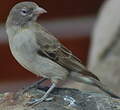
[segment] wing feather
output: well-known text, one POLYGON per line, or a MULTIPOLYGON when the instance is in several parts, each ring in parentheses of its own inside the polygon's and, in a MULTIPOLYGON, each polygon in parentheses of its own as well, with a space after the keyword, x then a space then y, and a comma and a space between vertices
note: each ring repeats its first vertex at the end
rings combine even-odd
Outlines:
POLYGON ((71 71, 79 72, 81 74, 88 76, 93 77, 98 80, 100 79, 95 75, 87 70, 85 66, 81 63, 80 59, 79 59, 75 56, 74 56, 72 52, 60 43, 53 35, 48 32, 42 27, 39 28, 41 29, 37 31, 36 34, 37 37, 36 38, 37 43, 39 46, 40 47, 38 51, 39 54, 43 54, 43 55, 57 63, 62 66, 66 68, 71 71))

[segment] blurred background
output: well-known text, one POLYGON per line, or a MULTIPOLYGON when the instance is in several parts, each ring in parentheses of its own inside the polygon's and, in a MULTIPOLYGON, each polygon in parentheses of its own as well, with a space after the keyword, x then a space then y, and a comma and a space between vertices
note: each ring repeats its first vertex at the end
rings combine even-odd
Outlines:
MULTIPOLYGON (((105 0, 32 0, 39 4, 41 7, 45 8, 48 12, 49 13, 40 16, 39 21, 39 22, 51 32, 67 47, 72 50, 73 53, 82 60, 83 64, 87 65, 88 61, 90 48, 92 44, 92 40, 91 42, 92 37, 91 33, 93 32, 93 28, 100 8, 102 4, 103 4, 105 0)), ((17 63, 11 54, 9 49, 7 37, 5 30, 4 24, 5 24, 7 16, 9 12, 13 5, 24 0, 3 0, 5 1, 0 1, 1 6, 0 11, 0 62, 0 68, 1 66, 0 73, 0 91, 14 91, 24 87, 25 86, 39 79, 41 79, 26 70, 17 63)))

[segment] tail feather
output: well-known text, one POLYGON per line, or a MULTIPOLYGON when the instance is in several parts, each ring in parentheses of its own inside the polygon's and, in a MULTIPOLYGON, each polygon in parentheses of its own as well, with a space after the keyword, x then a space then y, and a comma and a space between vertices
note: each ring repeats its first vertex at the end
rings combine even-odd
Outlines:
POLYGON ((120 99, 120 96, 118 96, 111 91, 111 90, 101 83, 102 82, 96 81, 98 82, 94 82, 96 83, 95 86, 99 88, 99 89, 103 91, 109 95, 114 98, 120 99))
POLYGON ((91 85, 98 87, 99 89, 103 91, 109 95, 114 98, 120 99, 120 97, 115 94, 109 89, 98 80, 95 79, 91 77, 84 76, 79 73, 73 72, 75 73, 71 73, 70 75, 70 79, 80 82, 81 82, 91 85))

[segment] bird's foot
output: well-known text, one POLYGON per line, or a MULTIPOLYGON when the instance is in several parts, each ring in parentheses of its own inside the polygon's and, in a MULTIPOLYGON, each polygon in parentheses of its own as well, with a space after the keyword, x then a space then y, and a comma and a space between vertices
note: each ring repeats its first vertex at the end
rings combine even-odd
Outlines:
POLYGON ((41 97, 43 98, 38 99, 34 99, 34 100, 27 103, 26 105, 31 106, 33 106, 38 105, 38 104, 43 102, 44 101, 52 101, 53 99, 53 97, 47 98, 41 97))

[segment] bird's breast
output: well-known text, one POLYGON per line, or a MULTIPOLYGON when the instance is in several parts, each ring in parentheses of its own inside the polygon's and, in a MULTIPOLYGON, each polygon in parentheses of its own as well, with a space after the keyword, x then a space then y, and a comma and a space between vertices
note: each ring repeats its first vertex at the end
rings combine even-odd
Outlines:
POLYGON ((21 33, 19 35, 15 36, 13 40, 9 41, 10 45, 10 48, 12 53, 15 58, 23 67, 37 75, 38 75, 49 78, 56 79, 60 79, 62 80, 66 78, 68 74, 68 71, 64 68, 55 62, 51 60, 50 59, 40 55, 37 53, 38 49, 38 45, 36 43, 34 38, 36 37, 31 33, 32 34, 21 33))
POLYGON ((34 37, 31 36, 33 36, 32 33, 27 32, 24 32, 16 34, 16 36, 14 36, 12 40, 9 40, 10 47, 12 54, 17 61, 23 66, 27 69, 29 69, 33 67, 34 66, 32 66, 36 58, 35 55, 36 57, 36 50, 37 48, 35 44, 35 40, 34 37))

